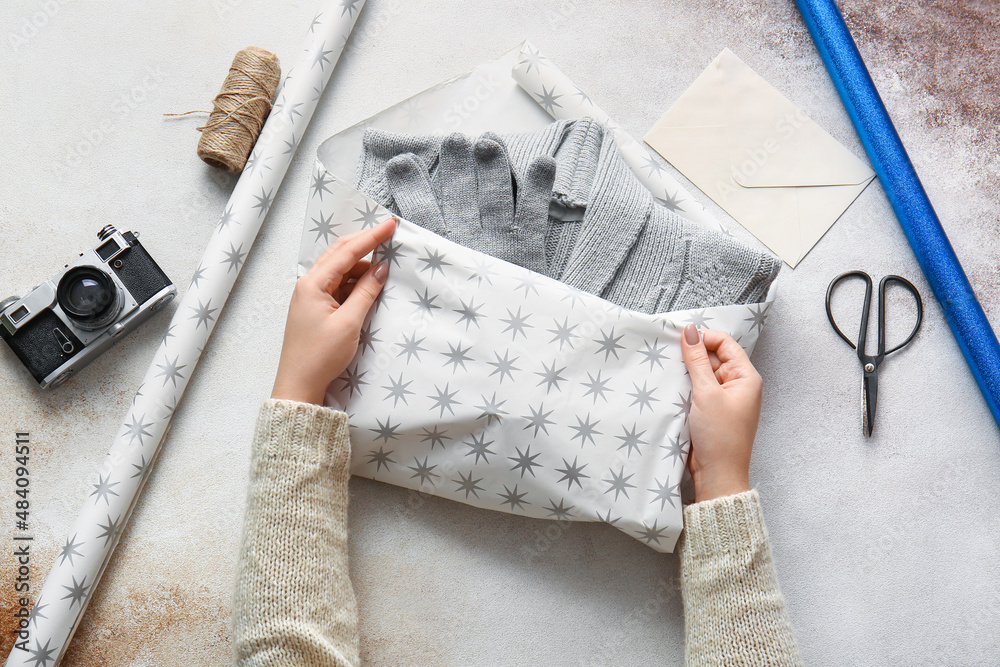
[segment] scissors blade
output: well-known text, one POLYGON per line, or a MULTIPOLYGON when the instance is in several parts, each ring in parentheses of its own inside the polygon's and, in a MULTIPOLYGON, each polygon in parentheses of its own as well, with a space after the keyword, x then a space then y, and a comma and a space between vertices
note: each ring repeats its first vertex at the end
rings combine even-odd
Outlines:
POLYGON ((877 399, 877 371, 864 373, 862 389, 863 407, 863 429, 866 436, 870 437, 874 427, 876 405, 877 399))

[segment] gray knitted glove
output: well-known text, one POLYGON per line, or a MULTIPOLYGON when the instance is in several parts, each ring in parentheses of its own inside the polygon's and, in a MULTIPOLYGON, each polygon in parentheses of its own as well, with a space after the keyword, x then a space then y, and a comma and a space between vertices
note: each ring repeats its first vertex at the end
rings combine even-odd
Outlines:
POLYGON ((504 143, 496 134, 486 133, 473 144, 465 135, 454 133, 443 141, 438 165, 432 178, 425 163, 413 153, 398 155, 387 162, 386 175, 389 189, 402 217, 460 244, 540 273, 546 273, 544 245, 548 224, 548 213, 555 173, 555 160, 548 156, 539 156, 530 162, 524 175, 516 183, 504 143))

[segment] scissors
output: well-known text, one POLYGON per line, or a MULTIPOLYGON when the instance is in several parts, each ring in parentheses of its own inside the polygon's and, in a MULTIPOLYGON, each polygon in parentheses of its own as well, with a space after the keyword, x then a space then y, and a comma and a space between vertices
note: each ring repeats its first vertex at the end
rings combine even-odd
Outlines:
POLYGON ((866 355, 866 338, 873 286, 872 278, 864 271, 857 270, 847 272, 833 279, 828 288, 826 295, 826 310, 829 321, 838 335, 856 350, 863 368, 862 394, 863 404, 862 420, 864 434, 870 437, 873 430, 877 397, 878 367, 887 355, 905 346, 913 339, 922 321, 922 302, 919 292, 911 282, 900 276, 890 275, 883 277, 879 284, 878 307, 878 347, 875 356, 866 355), (903 342, 888 350, 885 349, 885 299, 886 287, 889 282, 894 282, 902 286, 914 296, 916 305, 916 322, 912 331, 903 342), (860 277, 865 281, 866 289, 858 339, 856 344, 842 332, 836 323, 831 308, 831 296, 836 286, 844 280, 852 277, 860 277))

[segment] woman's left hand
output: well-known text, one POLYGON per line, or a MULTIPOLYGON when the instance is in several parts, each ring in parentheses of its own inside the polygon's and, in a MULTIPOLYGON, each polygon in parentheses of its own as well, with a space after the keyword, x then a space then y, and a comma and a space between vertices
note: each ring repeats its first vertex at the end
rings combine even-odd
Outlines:
POLYGON ((342 374, 356 354, 364 319, 384 285, 389 267, 384 261, 372 267, 369 261, 362 259, 391 237, 395 228, 395 219, 390 219, 372 228, 342 237, 322 253, 308 272, 297 281, 290 302, 279 364, 271 398, 322 404, 329 384, 342 374))

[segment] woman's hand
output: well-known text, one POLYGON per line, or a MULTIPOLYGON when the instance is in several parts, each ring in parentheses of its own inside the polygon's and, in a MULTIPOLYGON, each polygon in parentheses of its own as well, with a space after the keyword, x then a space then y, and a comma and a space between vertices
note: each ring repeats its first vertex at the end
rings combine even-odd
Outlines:
POLYGON ((762 396, 762 380, 742 348, 729 334, 707 329, 701 337, 694 325, 688 324, 682 334, 682 352, 693 386, 692 404, 689 418, 691 442, 689 466, 694 482, 697 502, 749 490, 749 467, 752 448, 760 416, 762 396))
POLYGON ((297 281, 290 302, 279 364, 271 398, 322 404, 328 385, 343 372, 356 354, 360 333, 365 317, 385 283, 389 266, 384 262, 372 267, 369 261, 362 259, 391 237, 395 227, 395 219, 390 219, 372 228, 342 237, 322 253, 308 272, 297 281))

